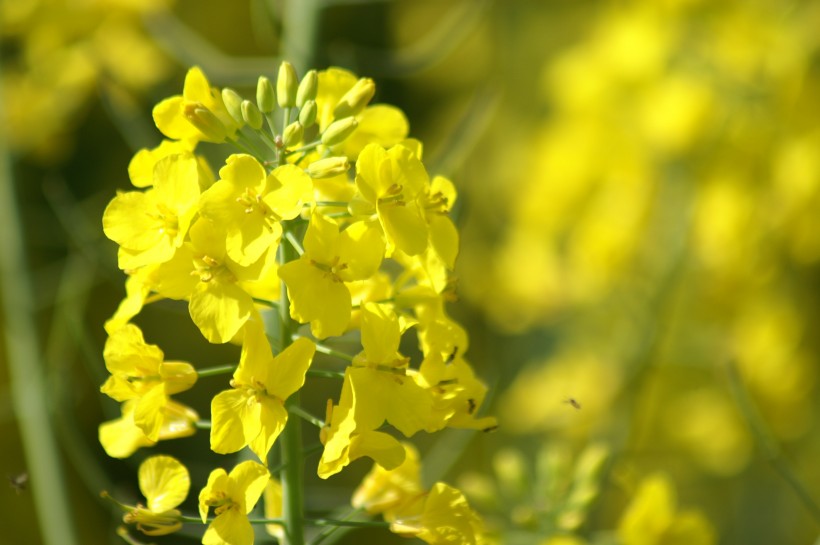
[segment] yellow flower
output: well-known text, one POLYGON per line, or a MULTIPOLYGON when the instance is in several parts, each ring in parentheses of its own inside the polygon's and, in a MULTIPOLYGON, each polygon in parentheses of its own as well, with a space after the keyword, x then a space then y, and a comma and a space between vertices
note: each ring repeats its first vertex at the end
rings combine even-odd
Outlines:
POLYGON ((439 482, 434 484, 430 492, 403 506, 388 517, 391 523, 390 530, 395 533, 407 537, 416 537, 432 545, 444 545, 457 543, 465 545, 477 545, 483 533, 483 526, 480 518, 471 508, 461 492, 445 483, 439 482))
POLYGON ((365 509, 369 514, 391 513, 404 504, 413 501, 423 493, 418 452, 414 446, 408 443, 402 443, 405 454, 404 462, 399 466, 391 470, 386 469, 379 465, 375 465, 355 491, 351 500, 353 507, 359 509, 365 509))
POLYGON ((197 211, 197 206, 200 196, 200 170, 198 160, 190 153, 168 155, 155 163, 153 170, 153 187, 144 192, 135 191, 118 194, 109 204, 103 215, 103 229, 107 237, 120 245, 118 260, 120 269, 135 269, 142 266, 169 261, 182 244, 197 211))
POLYGON ((247 517, 264 491, 269 479, 269 473, 265 467, 254 461, 246 461, 236 465, 229 475, 222 467, 212 471, 206 485, 199 494, 199 510, 203 523, 207 522, 209 510, 213 508, 216 516, 204 534, 202 541, 203 545, 252 545, 254 541, 253 529, 247 517))
POLYGON ((194 223, 189 232, 189 240, 176 253, 172 259, 152 271, 152 288, 161 295, 173 299, 189 299, 189 312, 192 319, 205 337, 212 343, 224 343, 230 341, 239 331, 251 315, 254 308, 254 303, 245 283, 252 284, 259 280, 267 264, 264 257, 249 266, 241 266, 227 255, 225 244, 226 237, 224 229, 207 219, 201 218, 194 223))
POLYGON ((307 338, 299 338, 274 358, 265 334, 261 320, 250 320, 245 327, 245 334, 240 362, 231 382, 233 389, 218 393, 212 400, 211 450, 223 454, 237 451, 248 445, 262 462, 266 462, 268 452, 288 421, 288 413, 284 405, 286 400, 304 384, 305 375, 315 352, 315 345, 307 338))
POLYGON ((242 154, 230 156, 220 172, 220 180, 201 196, 201 215, 223 226, 227 233, 226 245, 228 256, 240 265, 247 266, 258 260, 268 249, 278 245, 282 232, 281 221, 293 219, 299 215, 306 199, 310 198, 311 180, 301 169, 293 165, 280 166, 268 175, 260 163, 252 156, 242 154))
POLYGON ((424 251, 428 244, 428 226, 418 200, 428 189, 430 183, 428 175, 422 163, 411 150, 404 146, 397 145, 387 150, 376 144, 370 144, 363 149, 356 163, 356 176, 355 180, 359 193, 351 207, 357 215, 369 215, 376 214, 384 231, 389 253, 396 247, 410 255, 416 255, 424 251))
POLYGON ((376 272, 384 254, 384 243, 378 230, 365 222, 355 222, 340 232, 338 224, 334 220, 314 212, 311 218, 304 241, 304 254, 298 259, 279 267, 279 276, 287 286, 290 299, 290 314, 294 319, 303 323, 310 322, 312 334, 318 338, 341 335, 349 324, 352 305, 350 292, 344 282, 366 279, 376 272))
POLYGON ((405 454, 401 443, 389 434, 356 426, 356 399, 349 380, 344 380, 339 405, 334 407, 332 401, 328 401, 326 424, 320 435, 324 448, 317 470, 319 477, 325 479, 339 472, 353 461, 363 457, 370 457, 380 466, 386 469, 394 469, 403 462, 405 454))
POLYGON ((135 400, 130 400, 122 404, 122 414, 120 418, 105 422, 100 425, 98 431, 98 437, 101 444, 108 455, 114 458, 126 458, 130 456, 138 449, 142 447, 155 445, 157 441, 185 437, 194 434, 196 430, 195 425, 199 418, 198 414, 187 406, 169 400, 161 409, 161 421, 157 440, 150 439, 145 434, 134 422, 135 400))
POLYGON ((221 142, 227 137, 232 137, 240 125, 228 113, 219 90, 211 87, 206 77, 199 67, 193 67, 188 72, 185 79, 182 95, 177 95, 164 100, 154 107, 153 116, 157 127, 166 137, 176 140, 185 140, 194 144, 200 141, 221 142), (207 113, 207 119, 212 122, 211 131, 206 130, 190 121, 191 114, 197 115, 203 111, 207 113))
MULTIPOLYGON (((163 140, 159 145, 151 149, 143 148, 136 153, 130 162, 128 167, 129 179, 134 187, 143 188, 154 186, 154 166, 161 160, 171 155, 193 153, 193 147, 190 143, 182 141, 163 140)), ((200 156, 195 156, 200 170, 199 175, 200 189, 204 191, 214 180, 214 176, 205 158, 200 156)))
POLYGON ((399 442, 390 435, 375 431, 386 421, 408 437, 422 430, 432 432, 444 427, 446 417, 453 413, 441 414, 434 410, 434 398, 431 392, 418 384, 407 373, 407 360, 398 351, 401 335, 399 320, 391 310, 382 304, 366 303, 362 309, 362 344, 365 350, 355 357, 353 365, 346 370, 339 405, 332 408, 327 419, 327 426, 323 433, 325 447, 319 466, 319 476, 325 478, 338 472, 350 462, 361 456, 368 456, 387 469, 395 468, 404 459, 403 450, 399 442))
POLYGON ((100 390, 117 401, 135 400, 133 417, 135 423, 151 441, 157 441, 163 424, 163 409, 170 400, 168 396, 190 389, 197 380, 196 370, 187 362, 164 361, 164 354, 158 346, 146 344, 139 328, 132 324, 127 324, 110 335, 106 343, 104 351, 106 366, 111 375, 100 390))
POLYGON ((138 476, 140 490, 147 499, 147 508, 142 506, 138 505, 123 517, 124 522, 138 525, 138 529, 144 533, 152 536, 169 534, 178 530, 182 527, 181 512, 175 508, 187 497, 190 487, 190 478, 186 467, 173 457, 161 455, 148 458, 140 465, 138 476))
POLYGON ((709 523, 699 511, 687 510, 678 512, 674 489, 668 478, 661 474, 656 474, 643 479, 634 497, 621 518, 618 529, 618 535, 623 545, 712 545, 715 541, 714 531, 709 523))

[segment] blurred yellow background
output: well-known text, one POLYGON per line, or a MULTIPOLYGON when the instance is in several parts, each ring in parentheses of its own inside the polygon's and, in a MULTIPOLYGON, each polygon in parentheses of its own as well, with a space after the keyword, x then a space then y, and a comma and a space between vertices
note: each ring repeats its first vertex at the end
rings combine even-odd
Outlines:
MULTIPOLYGON (((450 176, 461 194, 453 216, 462 233, 457 271, 460 300, 450 308, 472 336, 470 359, 491 390, 489 412, 499 417, 500 429, 491 435, 454 432, 419 442, 437 477, 462 486, 500 544, 812 544, 820 533, 820 436, 817 427, 820 288, 820 3, 764 0, 649 0, 626 2, 542 0, 332 0, 221 2, 210 0, 0 0, 3 182, 17 193, 2 205, 19 213, 20 236, 6 230, 0 252, 13 259, 16 243, 27 261, 3 266, 5 349, 0 370, 0 474, 13 478, 29 470, 24 445, 42 431, 58 446, 46 456, 56 467, 78 543, 124 543, 115 533, 119 515, 97 496, 102 489, 134 496, 137 460, 108 459, 97 442, 97 425, 118 410, 97 392, 104 379, 102 326, 124 294, 113 245, 102 237, 101 212, 116 191, 127 188, 127 163, 136 150, 160 141, 149 111, 161 98, 177 93, 188 65, 201 65, 215 86, 230 85, 247 92, 259 73, 273 74, 281 51, 295 51, 313 67, 342 66, 376 79, 377 102, 394 103, 406 111, 431 173, 450 176), (40 358, 9 365, 18 329, 29 323, 40 358), (25 401, 46 408, 53 428, 26 435, 25 401), (16 289, 31 289, 31 308, 9 306, 16 289)), ((141 326, 168 354, 206 366, 236 359, 230 347, 208 345, 176 306, 159 307, 144 315, 141 326)), ((11 484, 0 489, 0 544, 46 544, 50 519, 36 516, 32 490, 15 491, 11 484)), ((347 481, 310 481, 307 494, 316 509, 344 503, 367 468, 362 464, 347 481)), ((202 435, 162 447, 190 457, 195 482, 218 460, 202 435)), ((350 533, 342 543, 399 543, 408 541, 371 530, 350 533)), ((205 408, 212 391, 191 392, 186 402, 205 408)), ((145 540, 158 543, 196 543, 194 534, 145 540)))

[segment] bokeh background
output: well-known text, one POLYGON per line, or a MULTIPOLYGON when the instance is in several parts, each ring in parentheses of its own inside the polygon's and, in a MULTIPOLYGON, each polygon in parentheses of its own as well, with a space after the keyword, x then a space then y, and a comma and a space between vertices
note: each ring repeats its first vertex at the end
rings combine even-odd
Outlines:
MULTIPOLYGON (((115 533, 120 517, 99 491, 136 500, 136 467, 147 451, 125 461, 108 459, 96 440, 98 423, 117 416, 117 407, 97 391, 105 378, 102 325, 125 293, 114 244, 102 237, 101 212, 117 190, 128 189, 127 164, 134 151, 160 142, 149 111, 162 98, 178 93, 187 67, 199 64, 216 86, 232 86, 250 95, 258 74, 273 75, 283 54, 299 68, 341 66, 377 80, 377 101, 395 104, 408 113, 412 135, 423 140, 428 170, 451 177, 461 193, 454 215, 463 237, 457 272, 460 299, 449 306, 473 339, 468 357, 491 389, 487 411, 499 417, 500 429, 492 435, 453 430, 420 440, 429 479, 444 479, 464 489, 498 543, 567 545, 778 544, 810 545, 820 533, 820 482, 817 377, 820 356, 820 76, 820 4, 807 0, 651 0, 624 2, 593 0, 244 0, 0 0, 0 146, 3 357, 0 361, 0 473, 10 481, 0 488, 0 545, 125 543, 115 533), (54 468, 47 475, 29 472, 31 466, 54 468), (47 537, 65 527, 64 541, 47 537)), ((159 304, 137 319, 147 338, 173 357, 207 367, 237 360, 235 348, 208 346, 180 306, 159 304)), ((345 504, 369 464, 358 461, 344 478, 308 481, 309 508, 319 511, 345 504)), ((208 452, 207 433, 156 447, 184 459, 198 483, 224 459, 208 452)), ((222 385, 210 382, 180 397, 207 415, 207 401, 222 385)), ((344 543, 408 543, 376 531, 356 531, 344 543)), ((196 531, 145 542, 197 543, 196 531)), ((321 415, 326 392, 308 400, 321 415)))

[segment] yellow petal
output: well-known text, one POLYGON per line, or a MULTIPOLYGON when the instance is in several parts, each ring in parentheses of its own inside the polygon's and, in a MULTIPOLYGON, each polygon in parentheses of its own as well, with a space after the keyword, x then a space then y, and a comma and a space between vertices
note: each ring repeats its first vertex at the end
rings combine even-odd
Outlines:
POLYGON ((163 410, 168 401, 168 397, 165 391, 164 384, 158 384, 143 394, 137 401, 134 412, 134 422, 150 440, 155 441, 159 440, 160 431, 164 421, 163 410))
POLYGON ((225 511, 213 520, 203 536, 202 541, 202 545, 252 545, 254 541, 254 534, 253 529, 246 515, 232 508, 225 511))
POLYGON ((236 284, 212 281, 198 283, 191 296, 189 307, 191 318, 209 342, 216 343, 226 343, 232 339, 247 320, 253 309, 253 302, 250 296, 236 284))
POLYGON ((254 507, 261 496, 268 482, 270 475, 266 467, 252 460, 248 460, 237 465, 229 474, 231 485, 229 493, 230 497, 235 501, 239 501, 244 507, 245 513, 249 513, 254 507))
POLYGON ((149 510, 159 513, 175 508, 187 497, 190 487, 190 478, 187 468, 173 457, 162 455, 149 457, 139 467, 138 478, 140 489, 147 500, 147 505, 149 510))
POLYGON ((210 444, 213 451, 222 454, 238 451, 258 436, 261 428, 260 417, 260 406, 251 393, 246 390, 231 389, 221 392, 212 399, 211 408, 211 414, 212 422, 210 436, 210 444))
POLYGON ((384 364, 391 365, 397 358, 401 335, 399 322, 394 312, 388 306, 366 302, 361 312, 361 331, 362 345, 366 354, 368 362, 375 364, 384 364))
POLYGON ((254 439, 249 442, 250 449, 256 454, 263 463, 266 463, 267 457, 270 450, 287 423, 288 417, 288 412, 284 407, 283 402, 275 398, 265 398, 260 401, 259 406, 260 409, 258 417, 260 425, 260 430, 254 439))
POLYGON ((350 320, 352 305, 350 293, 344 283, 336 281, 327 273, 318 269, 304 257, 280 267, 278 272, 281 279, 286 283, 290 300, 290 314, 296 320, 302 323, 310 322, 313 335, 320 339, 343 334, 350 320))
POLYGON ((274 394, 284 402, 304 385, 305 375, 311 363, 316 350, 314 343, 307 338, 298 338, 276 357, 271 367, 266 385, 267 391, 274 394))

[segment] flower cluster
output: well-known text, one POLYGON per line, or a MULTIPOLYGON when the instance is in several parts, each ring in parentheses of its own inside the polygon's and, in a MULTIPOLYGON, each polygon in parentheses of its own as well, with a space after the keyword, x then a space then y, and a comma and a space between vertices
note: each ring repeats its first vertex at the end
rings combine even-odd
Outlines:
MULTIPOLYGON (((447 214, 457 195, 448 179, 429 176, 422 160, 422 143, 407 138, 408 124, 400 109, 370 103, 375 93, 374 82, 340 69, 307 72, 300 81, 290 63, 282 63, 275 84, 264 76, 258 80, 256 101, 245 100, 232 89, 215 90, 198 67, 188 71, 182 94, 162 101, 153 111, 156 125, 168 139, 154 149, 137 152, 128 169, 135 190, 119 193, 105 209, 103 232, 119 245, 118 264, 127 275, 127 296, 106 326, 105 362, 112 375, 101 390, 122 404, 122 418, 101 425, 99 438, 108 455, 121 458, 163 440, 187 436, 204 426, 197 412, 170 397, 220 370, 198 371, 189 363, 165 361, 161 348, 147 343, 132 320, 146 304, 162 299, 185 301, 192 321, 210 343, 241 343, 239 362, 220 371, 234 373, 228 387, 211 400, 210 447, 217 454, 235 453, 247 447, 259 459, 242 462, 231 471, 214 470, 198 498, 203 523, 213 508, 214 517, 202 543, 251 544, 254 536, 247 517, 267 487, 269 502, 288 502, 268 469, 269 454, 294 414, 316 424, 323 449, 317 475, 327 479, 361 456, 373 459, 383 471, 396 470, 413 457, 391 429, 406 437, 451 427, 491 431, 496 420, 476 415, 487 391, 465 358, 469 343, 465 330, 446 313, 444 302, 452 296, 451 272, 458 252, 458 232, 447 214), (325 422, 307 413, 297 402, 310 372, 338 377, 342 383, 338 400, 328 400, 325 422), (242 152, 230 155, 216 174, 197 150, 199 142, 231 145, 242 152), (362 352, 349 355, 324 344, 329 337, 354 337, 359 329, 362 352), (414 329, 422 360, 416 364, 399 351, 403 334, 414 329), (317 351, 337 358, 343 366, 323 371, 311 369, 317 351)), ((480 522, 459 492, 441 483, 405 513, 416 522, 401 523, 397 514, 391 527, 396 533, 417 535, 430 543, 448 543, 468 520, 471 531, 462 543, 476 543, 480 522), (458 499, 458 514, 451 522, 425 513, 458 499)), ((286 516, 268 526, 296 544, 301 533, 286 516)), ((265 506, 267 512, 282 513, 281 504, 265 506)))

